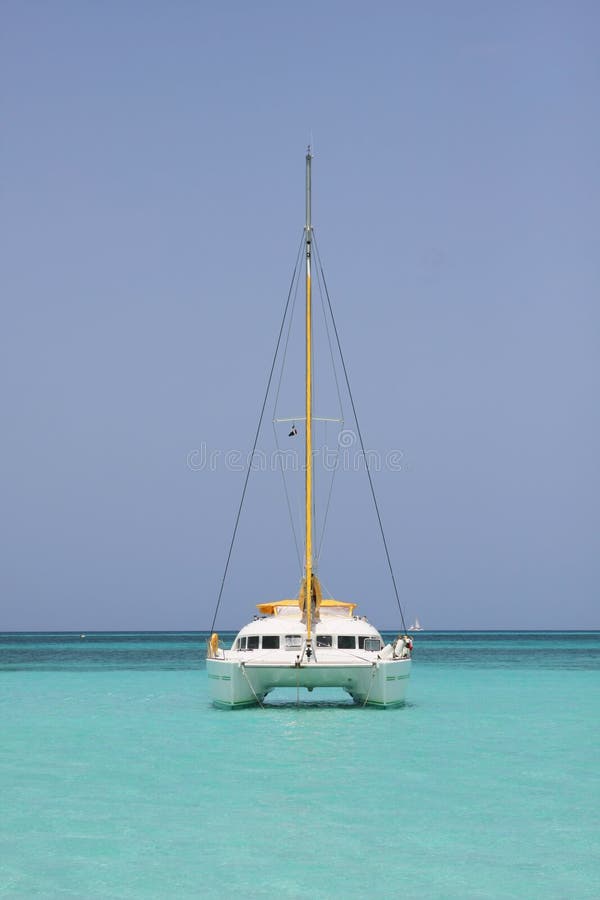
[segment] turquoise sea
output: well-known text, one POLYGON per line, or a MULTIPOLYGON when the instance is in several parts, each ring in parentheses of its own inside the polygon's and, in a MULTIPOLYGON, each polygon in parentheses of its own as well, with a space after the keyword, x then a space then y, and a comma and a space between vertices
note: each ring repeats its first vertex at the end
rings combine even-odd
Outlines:
POLYGON ((197 897, 318 898, 410 897, 415 898, 597 898, 600 894, 600 633, 530 633, 426 633, 417 635, 408 704, 397 710, 359 709, 336 693, 317 705, 295 704, 295 691, 265 708, 221 712, 209 705, 203 656, 205 635, 188 633, 58 634, 0 634, 0 897, 179 898, 197 897))

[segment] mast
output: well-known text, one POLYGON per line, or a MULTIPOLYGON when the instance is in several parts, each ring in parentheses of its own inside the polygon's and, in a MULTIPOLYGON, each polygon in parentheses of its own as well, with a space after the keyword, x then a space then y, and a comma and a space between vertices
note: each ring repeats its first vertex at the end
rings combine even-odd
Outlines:
POLYGON ((305 608, 307 632, 307 642, 311 640, 313 577, 312 528, 313 488, 312 467, 312 345, 311 249, 312 237, 311 212, 311 167, 312 155, 310 144, 306 156, 306 214, 305 237, 306 271, 306 421, 305 444, 305 567, 305 608))

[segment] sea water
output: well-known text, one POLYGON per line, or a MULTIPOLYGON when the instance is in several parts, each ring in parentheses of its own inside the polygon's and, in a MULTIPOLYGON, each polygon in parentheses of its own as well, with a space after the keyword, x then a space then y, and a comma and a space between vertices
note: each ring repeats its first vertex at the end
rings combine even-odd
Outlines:
POLYGON ((0 637, 0 897, 155 898, 217 897, 296 898, 363 898, 369 896, 427 898, 597 898, 600 894, 600 633, 426 633, 417 635, 407 705, 390 710, 356 708, 341 692, 329 694, 286 692, 263 708, 223 712, 210 706, 204 661, 205 635, 199 634, 6 634, 0 637))

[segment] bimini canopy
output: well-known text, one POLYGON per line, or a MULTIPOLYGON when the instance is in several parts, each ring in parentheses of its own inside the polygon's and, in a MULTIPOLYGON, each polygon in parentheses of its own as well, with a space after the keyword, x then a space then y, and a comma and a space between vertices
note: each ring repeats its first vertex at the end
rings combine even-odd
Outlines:
MULTIPOLYGON (((298 598, 294 599, 286 599, 265 603, 257 604, 257 608, 262 615, 276 615, 292 607, 298 608, 298 598)), ((321 600, 320 605, 321 609, 330 609, 333 613, 334 609, 339 614, 345 614, 351 617, 357 604, 329 598, 321 600)))

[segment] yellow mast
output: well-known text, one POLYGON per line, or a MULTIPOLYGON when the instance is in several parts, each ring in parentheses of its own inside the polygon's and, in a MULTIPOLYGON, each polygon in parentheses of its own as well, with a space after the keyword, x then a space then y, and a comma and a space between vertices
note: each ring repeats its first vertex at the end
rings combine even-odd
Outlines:
POLYGON ((311 167, 312 153, 309 145, 306 157, 306 218, 305 235, 306 257, 306 415, 305 460, 306 545, 305 554, 305 608, 307 632, 307 642, 311 641, 313 576, 312 533, 312 516, 313 496, 312 473, 312 353, 311 340, 312 336, 311 281, 311 245, 312 237, 311 214, 311 167))

